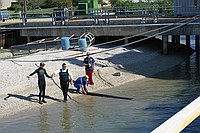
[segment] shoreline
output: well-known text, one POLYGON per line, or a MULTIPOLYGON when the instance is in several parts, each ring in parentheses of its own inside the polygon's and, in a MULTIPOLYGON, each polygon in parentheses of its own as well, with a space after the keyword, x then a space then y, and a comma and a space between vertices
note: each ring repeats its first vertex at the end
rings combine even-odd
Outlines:
MULTIPOLYGON (((33 54, 11 59, 0 60, 0 66, 3 67, 2 70, 0 82, 1 82, 0 89, 1 89, 0 96, 1 103, 0 104, 1 108, 0 119, 5 118, 11 115, 14 115, 23 111, 27 111, 31 109, 44 106, 48 106, 50 104, 58 102, 59 103, 63 98, 61 90, 49 79, 46 79, 47 84, 46 89, 46 99, 47 103, 42 105, 38 104, 38 94, 37 79, 37 75, 32 76, 30 80, 27 80, 26 76, 28 75, 36 69, 35 63, 38 64, 42 61, 46 63, 45 69, 49 75, 54 71, 61 68, 61 65, 64 61, 68 66, 73 75, 74 79, 78 78, 77 77, 85 75, 84 68, 82 60, 86 57, 85 52, 68 50, 68 51, 55 50, 53 51, 44 51, 33 54)), ((159 53, 160 47, 156 48, 151 46, 156 44, 148 44, 150 45, 145 45, 135 48, 119 48, 112 50, 104 52, 107 48, 90 47, 89 50, 93 55, 92 56, 96 60, 96 64, 94 72, 94 78, 95 86, 89 86, 88 90, 92 92, 106 89, 121 85, 132 81, 141 79, 152 76, 157 73, 168 69, 182 62, 189 54, 184 55, 180 52, 167 55, 163 55, 159 53), (120 76, 112 76, 116 73, 120 73, 120 76), (94 53, 98 52, 98 54, 94 53)), ((77 94, 68 93, 73 98, 79 95, 77 94)), ((55 82, 59 84, 58 77, 54 77, 55 82)), ((75 89, 71 84, 69 89, 75 89)), ((70 100, 68 97, 68 103, 70 100)))

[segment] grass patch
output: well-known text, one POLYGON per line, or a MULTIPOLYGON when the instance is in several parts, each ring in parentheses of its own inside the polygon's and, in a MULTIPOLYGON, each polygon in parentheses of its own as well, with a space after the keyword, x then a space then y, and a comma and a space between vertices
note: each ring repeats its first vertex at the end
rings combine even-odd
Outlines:
POLYGON ((0 49, 0 53, 12 52, 9 50, 9 49, 0 49))

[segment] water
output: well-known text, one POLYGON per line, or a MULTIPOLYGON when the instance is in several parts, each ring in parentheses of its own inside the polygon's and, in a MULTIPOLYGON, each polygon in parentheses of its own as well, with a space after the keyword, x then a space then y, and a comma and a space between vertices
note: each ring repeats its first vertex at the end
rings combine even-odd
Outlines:
MULTIPOLYGON (((103 93, 120 96, 130 97, 134 100, 123 100, 119 99, 85 96, 81 96, 66 104, 64 103, 58 103, 48 106, 43 106, 27 112, 24 112, 0 121, 0 132, 3 133, 13 132, 18 133, 25 133, 29 132, 38 133, 77 133, 121 133, 119 132, 128 133, 146 133, 150 132, 169 118, 199 96, 200 83, 199 57, 194 54, 191 56, 184 62, 169 70, 157 74, 152 77, 145 79, 128 83, 128 84, 100 92, 103 93)), ((184 129, 183 133, 191 133, 199 132, 200 118, 199 118, 185 129, 184 129)), ((185 43, 185 36, 181 36, 181 43, 185 43)), ((194 38, 191 41, 191 47, 194 48, 194 38)))
MULTIPOLYGON (((151 77, 142 80, 134 81, 122 86, 99 92, 108 94, 133 98, 133 100, 124 100, 120 99, 85 96, 81 96, 68 103, 58 103, 48 106, 45 105, 30 111, 21 113, 0 121, 0 132, 3 133, 13 132, 18 133, 25 133, 29 132, 38 133, 76 133, 121 133, 119 132, 128 133, 146 133, 150 132, 188 104, 199 96, 200 92, 199 61, 199 57, 194 54, 191 56, 184 62, 169 70, 157 74, 151 77)), ((199 132, 200 119, 198 119, 182 132, 184 133, 199 132)))

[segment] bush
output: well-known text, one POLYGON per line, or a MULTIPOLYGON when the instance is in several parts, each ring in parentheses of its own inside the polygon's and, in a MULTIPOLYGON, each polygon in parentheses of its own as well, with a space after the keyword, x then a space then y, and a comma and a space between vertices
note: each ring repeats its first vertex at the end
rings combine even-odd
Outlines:
POLYGON ((18 4, 12 4, 11 7, 10 7, 7 9, 13 11, 17 12, 21 11, 21 6, 18 4))

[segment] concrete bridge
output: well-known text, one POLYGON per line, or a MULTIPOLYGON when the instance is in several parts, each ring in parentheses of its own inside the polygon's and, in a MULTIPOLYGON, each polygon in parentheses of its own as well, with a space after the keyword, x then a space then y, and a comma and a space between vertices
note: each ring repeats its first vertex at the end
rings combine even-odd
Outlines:
MULTIPOLYGON (((116 37, 143 36, 150 38, 162 35, 163 45, 163 53, 166 54, 168 53, 167 44, 168 40, 168 36, 171 35, 174 43, 178 45, 180 42, 180 35, 186 35, 186 40, 187 46, 190 46, 190 35, 195 35, 196 39, 196 51, 199 51, 199 45, 200 25, 198 15, 197 17, 181 18, 164 18, 160 19, 155 23, 153 19, 150 19, 144 23, 141 23, 143 19, 135 18, 115 18, 109 19, 109 24, 100 24, 100 23, 104 23, 105 19, 99 19, 99 24, 95 24, 93 19, 72 20, 65 22, 65 24, 52 25, 50 20, 38 22, 36 21, 27 23, 26 26, 22 26, 20 23, 12 25, 8 25, 3 27, 1 27, 1 31, 2 35, 12 33, 12 30, 14 33, 18 32, 18 36, 26 41, 22 43, 34 41, 36 39, 43 39, 49 37, 54 37, 71 36, 73 33, 75 36, 79 36, 85 32, 89 32, 93 33, 97 37, 103 37, 107 38, 116 37)), ((129 39, 125 39, 123 43, 129 43, 129 39)), ((7 38, 8 40, 11 38, 7 38)), ((105 39, 108 40, 110 39, 105 39)))

